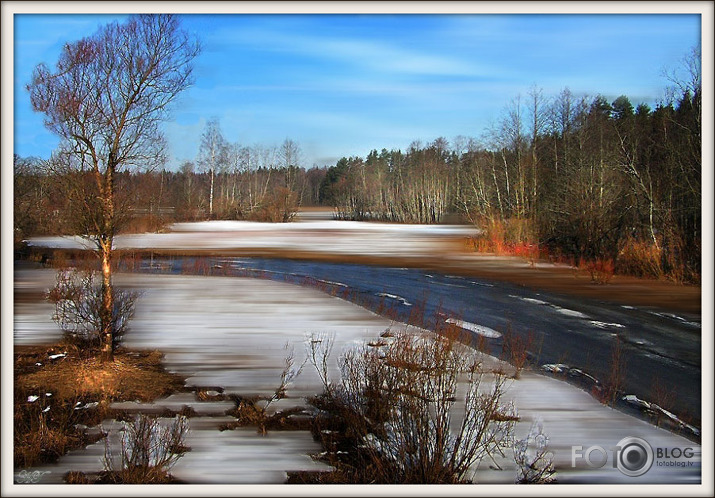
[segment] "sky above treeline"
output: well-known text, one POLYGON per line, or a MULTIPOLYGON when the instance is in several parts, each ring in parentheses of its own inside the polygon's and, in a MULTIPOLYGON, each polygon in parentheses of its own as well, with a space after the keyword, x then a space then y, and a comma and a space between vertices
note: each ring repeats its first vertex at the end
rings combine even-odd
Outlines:
MULTIPOLYGON (((371 149, 407 149, 413 141, 429 142, 441 136, 451 142, 456 136, 481 137, 496 124, 519 95, 523 102, 532 88, 541 89, 545 97, 554 97, 566 87, 576 96, 605 96, 609 101, 626 94, 634 105, 643 102, 655 107, 669 83, 662 72, 675 69, 701 39, 701 15, 689 13, 648 14, 649 2, 642 2, 643 13, 499 14, 488 13, 390 14, 179 14, 184 28, 201 39, 203 50, 195 62, 195 84, 181 96, 164 128, 170 149, 167 169, 176 169, 183 161, 196 159, 202 132, 208 119, 218 118, 225 139, 245 145, 279 146, 286 138, 300 144, 302 167, 332 165, 342 156, 366 156, 371 149)), ((94 34, 101 25, 126 19, 129 13, 119 15, 18 13, 14 14, 14 152, 19 155, 47 158, 60 141, 43 127, 43 116, 32 111, 26 86, 36 65, 43 62, 54 68, 63 44, 94 34)))

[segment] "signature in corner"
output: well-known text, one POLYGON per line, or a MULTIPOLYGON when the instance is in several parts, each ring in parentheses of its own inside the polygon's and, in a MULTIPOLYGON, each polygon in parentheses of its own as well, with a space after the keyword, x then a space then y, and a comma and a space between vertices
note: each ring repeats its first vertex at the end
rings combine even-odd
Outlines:
POLYGON ((44 475, 49 473, 52 471, 42 471, 38 470, 32 471, 22 470, 16 475, 15 482, 19 484, 32 484, 39 483, 44 475))

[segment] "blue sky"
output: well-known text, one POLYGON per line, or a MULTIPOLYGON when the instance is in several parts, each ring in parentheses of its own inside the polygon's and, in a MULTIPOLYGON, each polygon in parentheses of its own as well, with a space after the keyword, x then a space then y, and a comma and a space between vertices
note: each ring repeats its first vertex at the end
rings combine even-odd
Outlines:
MULTIPOLYGON (((365 156, 371 149, 407 148, 413 140, 430 141, 442 136, 450 141, 460 135, 478 138, 504 115, 506 107, 519 95, 525 96, 535 84, 549 98, 567 87, 577 96, 602 94, 611 101, 623 93, 634 103, 656 103, 663 95, 668 82, 662 75, 663 68, 675 68, 684 55, 700 41, 700 16, 693 14, 466 15, 308 15, 252 15, 206 14, 181 16, 184 27, 202 39, 203 51, 196 61, 196 84, 182 95, 165 130, 170 148, 169 169, 175 169, 183 160, 196 158, 201 133, 208 119, 219 118, 225 139, 247 145, 279 146, 286 138, 299 142, 304 166, 330 165, 343 156, 365 156)), ((125 16, 65 14, 16 14, 14 20, 14 144, 17 155, 47 157, 59 141, 42 127, 42 116, 32 111, 25 87, 33 69, 41 61, 54 66, 63 43, 93 34, 100 25, 125 16)))

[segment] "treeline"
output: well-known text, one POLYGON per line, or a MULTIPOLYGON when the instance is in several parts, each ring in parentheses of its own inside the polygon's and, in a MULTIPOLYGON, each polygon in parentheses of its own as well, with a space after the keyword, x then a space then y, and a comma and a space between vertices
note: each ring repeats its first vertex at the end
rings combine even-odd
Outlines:
POLYGON ((500 123, 481 141, 460 137, 450 145, 443 137, 423 146, 415 142, 406 153, 393 150, 372 151, 366 158, 344 158, 328 170, 320 189, 320 203, 335 206, 344 219, 426 223, 439 223, 446 213, 457 212, 484 231, 485 249, 507 248, 522 245, 536 246, 552 254, 590 261, 609 260, 622 272, 688 281, 699 280, 701 252, 701 99, 699 87, 685 88, 679 96, 652 109, 644 103, 635 107, 625 95, 609 103, 603 96, 577 98, 567 89, 552 98, 546 98, 540 90, 532 90, 526 99, 515 99, 500 123))
POLYGON ((441 138, 426 147, 414 142, 406 153, 396 150, 371 151, 366 159, 355 157, 340 159, 334 167, 329 168, 318 193, 321 204, 335 207, 338 218, 356 220, 375 220, 405 223, 438 223, 448 211, 454 209, 454 195, 459 173, 459 156, 447 150, 447 141, 441 138))
MULTIPOLYGON (((441 223, 447 215, 458 215, 482 230, 482 237, 476 242, 481 250, 506 251, 527 247, 552 257, 591 261, 608 261, 618 272, 699 282, 701 265, 701 102, 699 72, 653 109, 643 103, 634 106, 626 95, 609 102, 605 97, 576 97, 567 89, 550 98, 534 87, 525 98, 515 98, 499 122, 480 139, 458 137, 450 143, 442 137, 424 145, 416 141, 406 150, 373 150, 365 157, 341 158, 334 167, 301 167, 299 144, 287 139, 280 147, 243 146, 225 141, 216 118, 207 123, 195 161, 185 161, 177 171, 123 171, 117 175, 117 227, 126 231, 156 230, 168 222, 214 219, 239 219, 279 222, 291 221, 299 206, 331 206, 341 219, 418 223, 441 223)), ((94 182, 79 169, 63 166, 60 154, 47 161, 15 156, 15 241, 37 234, 74 233, 93 222, 87 200, 94 182)))
MULTIPOLYGON (((117 174, 116 223, 119 231, 130 232, 160 229, 166 223, 180 221, 198 221, 210 219, 225 219, 279 222, 291 221, 300 206, 314 206, 319 204, 319 188, 326 173, 326 168, 307 169, 296 166, 281 167, 269 162, 253 166, 249 169, 220 168, 215 171, 199 171, 195 162, 185 161, 178 171, 124 171, 117 174), (210 195, 212 182, 214 194, 210 195)), ((76 233, 84 224, 93 223, 91 219, 82 220, 93 213, 82 200, 94 187, 89 173, 59 172, 45 159, 14 157, 14 225, 16 241, 35 235, 76 233)))

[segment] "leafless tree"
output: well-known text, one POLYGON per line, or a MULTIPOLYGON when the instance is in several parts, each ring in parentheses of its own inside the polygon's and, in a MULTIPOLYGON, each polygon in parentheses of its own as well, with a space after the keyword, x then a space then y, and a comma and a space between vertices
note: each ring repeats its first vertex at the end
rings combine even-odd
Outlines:
POLYGON ((201 138, 201 142, 198 162, 204 171, 208 171, 210 176, 209 209, 209 217, 212 217, 214 213, 214 187, 216 171, 227 163, 229 150, 228 145, 220 129, 220 122, 218 118, 212 118, 207 123, 201 138))
POLYGON ((121 169, 137 166, 148 167, 160 163, 164 159, 162 134, 158 125, 168 117, 169 106, 192 82, 192 62, 199 52, 199 44, 180 28, 179 19, 171 15, 138 15, 123 23, 114 23, 101 27, 94 35, 64 46, 54 70, 43 64, 37 66, 27 87, 34 110, 45 114, 45 126, 63 139, 65 150, 72 155, 74 168, 87 173, 93 182, 97 198, 87 202, 87 208, 96 211, 87 233, 94 241, 101 261, 103 278, 102 283, 103 307, 101 322, 103 340, 102 357, 106 360, 113 360, 112 294, 112 254, 114 237, 117 231, 116 176, 121 169))

